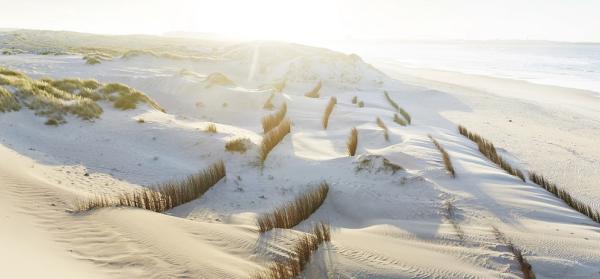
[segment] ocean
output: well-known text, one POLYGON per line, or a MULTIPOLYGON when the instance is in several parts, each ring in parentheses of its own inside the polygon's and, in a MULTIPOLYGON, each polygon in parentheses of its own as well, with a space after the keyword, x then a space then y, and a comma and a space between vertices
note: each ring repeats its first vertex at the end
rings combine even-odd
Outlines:
POLYGON ((484 42, 402 42, 370 44, 362 43, 335 47, 343 51, 357 53, 367 61, 384 61, 388 63, 396 63, 400 66, 407 67, 451 71, 486 76, 521 80, 539 84, 550 85, 594 91, 600 96, 600 44, 580 43, 533 42, 521 41, 515 42, 501 41, 488 41, 484 42))

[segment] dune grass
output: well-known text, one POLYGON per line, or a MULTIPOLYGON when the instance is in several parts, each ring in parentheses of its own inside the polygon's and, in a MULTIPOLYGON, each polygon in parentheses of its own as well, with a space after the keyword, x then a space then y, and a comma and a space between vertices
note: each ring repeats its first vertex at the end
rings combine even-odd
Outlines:
POLYGON ((493 144, 489 141, 476 134, 469 131, 463 126, 459 124, 458 129, 460 134, 468 138, 477 144, 479 151, 491 161, 497 165, 508 173, 520 179, 525 183, 525 177, 522 171, 513 167, 498 154, 493 144))
POLYGON ((403 118, 399 117, 399 115, 398 114, 394 114, 394 118, 393 121, 402 126, 407 126, 408 123, 403 118))
POLYGON ((409 113, 407 112, 402 108, 390 97, 388 92, 384 90, 384 94, 387 100, 394 109, 402 115, 407 123, 410 124, 411 124, 411 117, 409 113))
POLYGON ((283 103, 279 110, 262 118, 261 121, 263 132, 266 134, 274 128, 278 126, 282 121, 285 117, 287 113, 287 104, 283 103))
POLYGON ((287 258, 288 259, 276 261, 268 267, 265 271, 255 274, 250 278, 255 279, 289 279, 298 278, 304 270, 307 264, 309 263, 313 253, 317 250, 322 243, 331 241, 331 229, 329 224, 319 223, 313 227, 312 232, 298 237, 287 258))
POLYGON ((271 110, 275 107, 274 106, 272 102, 272 99, 273 101, 275 95, 273 94, 271 94, 267 100, 265 102, 263 106, 263 109, 270 110, 271 110))
POLYGON ((359 108, 365 107, 364 106, 364 102, 363 101, 359 101, 357 104, 359 108))
POLYGON ((357 104, 358 100, 357 96, 353 96, 351 100, 352 104, 357 104))
POLYGON ((515 259, 519 265, 521 271, 524 279, 535 279, 536 277, 531 265, 523 255, 521 250, 517 247, 496 227, 492 226, 493 231, 496 238, 499 242, 507 246, 508 246, 509 250, 513 255, 515 259))
POLYGON ((337 99, 335 97, 331 97, 324 112, 322 119, 322 126, 325 131, 327 129, 330 116, 334 108, 337 103, 337 99))
POLYGON ((273 84, 272 87, 274 92, 278 93, 282 92, 285 88, 286 87, 287 79, 284 79, 280 81, 273 84))
POLYGON ((356 128, 354 127, 353 127, 349 136, 346 143, 349 156, 355 156, 357 148, 358 140, 358 132, 356 128))
POLYGON ((217 127, 215 123, 208 123, 204 130, 205 132, 210 133, 217 133, 217 127))
POLYGON ((36 115, 45 117, 47 125, 58 125, 66 122, 66 116, 70 114, 89 121, 99 118, 103 111, 102 107, 97 102, 102 101, 112 102, 115 107, 122 109, 128 109, 135 108, 137 103, 144 102, 157 109, 164 111, 159 105, 144 94, 140 92, 121 84, 112 84, 102 85, 95 80, 67 79, 55 80, 48 78, 34 80, 21 73, 0 67, 0 85, 3 91, 0 95, 0 104, 4 112, 22 107, 32 110, 36 115))
POLYGON ((529 179, 536 184, 542 187, 551 193, 555 196, 562 200, 569 206, 575 210, 585 215, 594 221, 600 224, 600 211, 596 210, 590 206, 580 201, 573 197, 570 193, 565 190, 560 188, 555 184, 551 182, 542 176, 532 171, 529 171, 529 179))
POLYGON ((269 154, 283 139, 286 135, 290 133, 291 129, 291 123, 288 119, 284 118, 279 124, 279 125, 272 129, 264 135, 258 151, 260 164, 263 166, 269 154))
POLYGON ((318 186, 302 194, 291 201, 275 209, 271 212, 260 216, 257 220, 259 231, 262 233, 269 231, 275 228, 283 228, 287 229, 292 228, 308 218, 322 205, 327 196, 329 190, 329 186, 325 181, 318 186))
POLYGON ((454 178, 456 177, 456 173, 451 161, 448 153, 442 145, 430 135, 428 135, 428 136, 432 142, 441 154, 443 159, 444 165, 450 176, 454 178))
POLYGON ((99 208, 108 207, 134 207, 157 212, 162 212, 191 201, 200 197, 226 175, 226 170, 223 161, 219 161, 210 166, 206 169, 196 174, 192 175, 180 180, 176 180, 164 183, 152 189, 146 188, 128 193, 125 193, 117 197, 102 196, 98 196, 79 202, 76 206, 76 211, 87 211, 99 208))
POLYGON ((0 112, 5 112, 16 111, 20 110, 21 107, 18 100, 14 94, 9 91, 5 88, 0 86, 0 112))
POLYGON ((250 141, 248 138, 235 138, 237 139, 228 140, 230 141, 226 142, 225 149, 230 152, 235 152, 244 153, 247 151, 250 141))
POLYGON ((382 120, 378 117, 376 119, 377 126, 383 129, 384 133, 384 137, 386 141, 389 141, 389 130, 388 128, 382 120))
POLYGON ((305 94, 306 97, 315 98, 319 98, 320 96, 320 90, 322 86, 322 82, 320 80, 317 85, 310 91, 305 94))

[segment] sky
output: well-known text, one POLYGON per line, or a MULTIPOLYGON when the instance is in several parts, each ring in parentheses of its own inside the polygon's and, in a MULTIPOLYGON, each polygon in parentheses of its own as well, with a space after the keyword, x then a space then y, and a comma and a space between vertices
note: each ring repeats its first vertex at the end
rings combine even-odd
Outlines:
POLYGON ((219 34, 251 39, 269 39, 305 42, 323 40, 446 40, 450 39, 467 40, 544 40, 559 41, 600 42, 600 0, 305 0, 301 1, 269 0, 93 0, 0 0, 0 28, 17 28, 74 31, 107 34, 162 34, 175 31, 219 34))

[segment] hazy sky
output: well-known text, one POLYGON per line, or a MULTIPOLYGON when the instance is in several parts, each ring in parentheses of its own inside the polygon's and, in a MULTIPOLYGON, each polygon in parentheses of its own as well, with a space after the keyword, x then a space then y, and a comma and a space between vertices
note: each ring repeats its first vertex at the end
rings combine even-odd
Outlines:
POLYGON ((209 1, 189 0, 0 0, 0 28, 20 28, 62 30, 114 34, 129 34, 134 33, 157 34, 173 31, 208 32, 262 39, 276 39, 302 41, 355 38, 366 39, 524 39, 570 41, 591 41, 600 42, 600 0, 310 0, 296 1, 274 0, 213 0, 209 1))

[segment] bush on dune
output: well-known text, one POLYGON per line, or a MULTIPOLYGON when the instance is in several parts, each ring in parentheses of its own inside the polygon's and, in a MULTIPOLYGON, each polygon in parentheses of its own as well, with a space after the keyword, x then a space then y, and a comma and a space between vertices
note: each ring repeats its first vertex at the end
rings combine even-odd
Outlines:
POLYGON ((356 127, 352 128, 351 132, 347 140, 347 149, 349 156, 354 156, 356 153, 358 141, 358 132, 356 128, 354 128, 356 127))
POLYGON ((305 94, 306 97, 315 98, 319 98, 320 96, 320 90, 322 86, 322 82, 320 80, 317 85, 310 91, 305 94))
POLYGON ((364 107, 364 102, 363 101, 359 101, 357 105, 358 105, 359 109, 360 108, 364 107))
POLYGON ((600 211, 596 210, 590 206, 580 201, 573 197, 570 193, 565 190, 560 188, 555 184, 551 182, 542 176, 530 170, 529 175, 530 180, 536 184, 542 187, 554 195, 562 200, 568 205, 575 210, 585 215, 594 221, 600 224, 600 211))
POLYGON ((284 102, 277 112, 274 113, 266 116, 261 119, 261 123, 262 125, 263 131, 265 134, 272 130, 274 128, 278 126, 285 117, 287 113, 287 104, 285 103, 284 102))
POLYGON ((353 96, 353 98, 351 100, 352 104, 357 104, 358 100, 357 96, 353 96))
POLYGON ((191 201, 200 197, 226 175, 226 169, 222 160, 210 166, 206 169, 196 174, 187 177, 181 180, 177 180, 165 183, 158 186, 153 189, 144 189, 122 194, 117 197, 99 196, 77 203, 77 211, 86 211, 104 207, 120 207, 120 206, 140 208, 157 212, 162 212, 191 201))
POLYGON ((276 261, 268 267, 265 271, 255 274, 250 278, 255 279, 289 279, 298 278, 304 270, 307 264, 309 263, 313 253, 317 250, 322 243, 331 241, 331 229, 329 224, 323 223, 317 223, 313 228, 311 233, 299 236, 292 247, 287 259, 276 261))
POLYGON ((283 228, 288 229, 294 227, 311 216, 323 203, 327 196, 329 190, 329 186, 325 181, 317 187, 304 193, 288 203, 276 208, 273 212, 261 215, 257 220, 259 231, 264 233, 275 228, 283 228))
POLYGON ((335 97, 331 97, 325 110, 322 119, 322 128, 326 130, 328 126, 328 122, 331 114, 333 110, 335 105, 337 104, 337 100, 335 97))
POLYGON ((444 165, 451 177, 455 178, 456 174, 448 153, 441 144, 430 135, 427 136, 431 139, 431 140, 435 146, 442 155, 444 165))
POLYGON ((463 126, 459 124, 458 129, 460 134, 468 138, 477 144, 479 151, 491 161, 496 164, 508 173, 520 179, 525 183, 525 177, 521 170, 514 168, 499 155, 498 155, 496 150, 493 144, 489 141, 476 134, 469 131, 463 126))
POLYGON ((283 139, 286 135, 290 133, 291 129, 291 123, 288 119, 283 119, 278 126, 274 128, 264 135, 258 151, 260 164, 264 166, 264 164, 269 154, 283 139))

